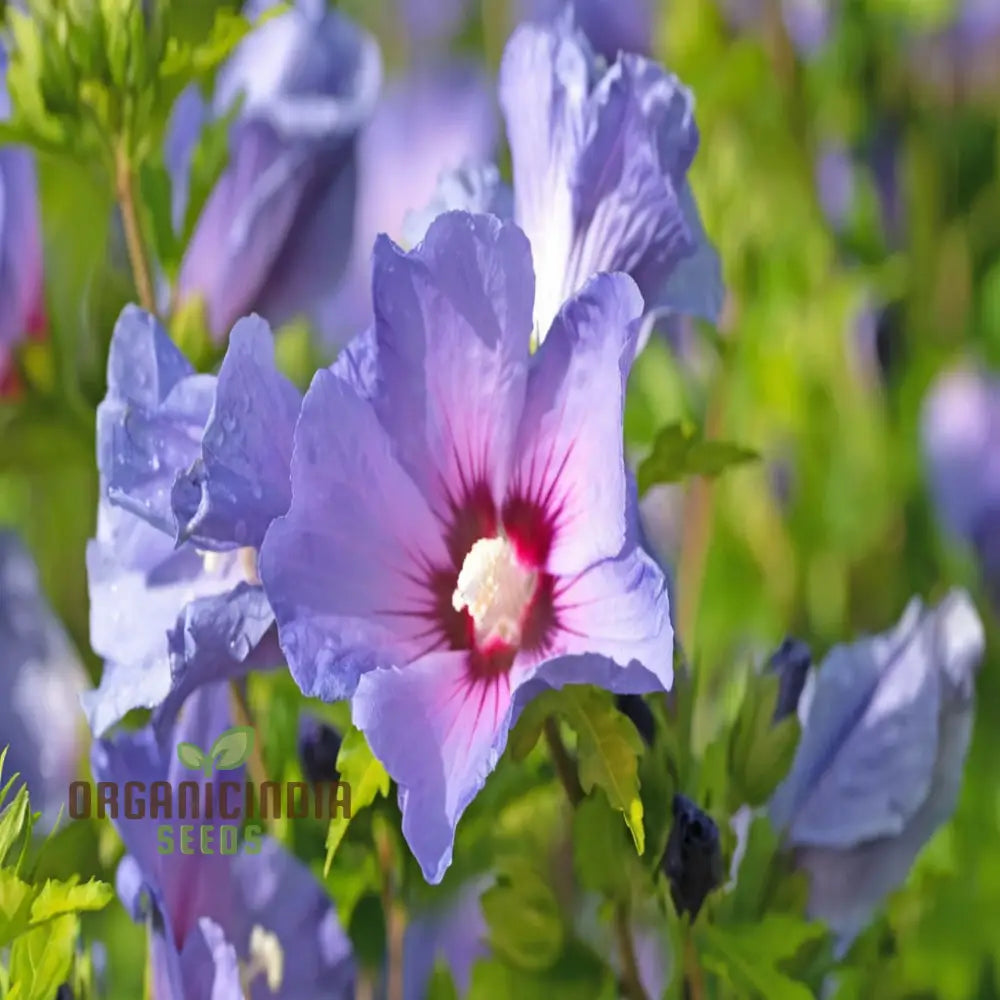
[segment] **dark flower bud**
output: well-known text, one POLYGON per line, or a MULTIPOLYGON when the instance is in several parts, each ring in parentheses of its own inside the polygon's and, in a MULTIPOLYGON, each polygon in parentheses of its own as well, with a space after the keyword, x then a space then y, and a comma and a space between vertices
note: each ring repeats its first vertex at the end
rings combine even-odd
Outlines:
POLYGON ((875 348, 876 358, 883 381, 887 383, 897 375, 905 358, 906 346, 904 328, 905 317, 903 307, 900 302, 893 302, 881 309, 876 320, 875 333, 875 348))
POLYGON ((655 721, 652 711, 649 706, 641 696, 632 694, 625 694, 616 696, 616 704, 619 711, 631 720, 647 745, 652 746, 655 736, 655 721))
POLYGON ((696 918, 708 894, 722 883, 723 871, 719 831, 713 819, 685 796, 676 793, 673 799, 673 823, 668 839, 663 865, 670 883, 671 895, 678 915, 689 914, 692 921, 696 918))
POLYGON ((772 721, 776 723, 796 712, 811 665, 811 649, 805 642, 788 636, 773 654, 768 662, 768 670, 779 674, 779 693, 772 721))
POLYGON ((340 733, 332 726, 308 714, 303 714, 300 719, 298 747, 301 765, 304 776, 310 783, 317 784, 339 781, 340 776, 336 764, 342 740, 340 733))

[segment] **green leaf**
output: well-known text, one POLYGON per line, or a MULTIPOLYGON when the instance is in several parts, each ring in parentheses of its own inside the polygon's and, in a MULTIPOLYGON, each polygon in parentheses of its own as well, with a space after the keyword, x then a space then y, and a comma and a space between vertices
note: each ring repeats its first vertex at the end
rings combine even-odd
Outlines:
POLYGON ((47 880, 38 893, 31 907, 31 924, 38 924, 66 914, 101 910, 110 902, 114 895, 112 888, 109 884, 93 879, 79 885, 79 878, 75 876, 68 881, 47 880))
POLYGON ((241 14, 222 7, 216 13, 210 32, 200 38, 197 44, 186 43, 175 36, 169 40, 166 53, 160 67, 160 74, 165 79, 175 78, 186 83, 191 79, 210 73, 222 63, 250 30, 251 24, 241 14))
POLYGON ((171 338, 196 369, 201 372, 210 372, 218 365, 224 352, 224 347, 213 340, 208 324, 207 312, 204 298, 199 294, 191 294, 178 303, 170 319, 169 328, 171 338))
POLYGON ((699 933, 700 956, 704 964, 738 990, 749 990, 765 1000, 813 1000, 813 994, 804 984, 796 981, 778 968, 779 963, 794 956, 803 945, 826 934, 822 925, 809 923, 785 914, 769 914, 759 921, 723 927, 703 924, 699 933))
POLYGON ((30 808, 28 790, 26 785, 22 785, 14 799, 0 814, 0 865, 4 864, 7 854, 25 833, 29 822, 30 808))
POLYGON ((390 778, 382 765, 371 751, 362 732, 353 726, 345 735, 338 754, 337 767, 342 780, 349 785, 351 792, 351 816, 344 816, 339 814, 330 820, 326 841, 326 858, 324 868, 324 877, 328 874, 332 860, 346 832, 351 819, 361 810, 370 805, 379 796, 387 796, 390 786, 390 778))
POLYGON ((752 820, 746 834, 746 846, 741 862, 735 888, 725 898, 723 904, 734 921, 751 921, 762 915, 767 903, 768 882, 773 876, 773 866, 780 844, 766 815, 759 815, 752 820))
POLYGON ((36 891, 31 885, 17 877, 12 870, 0 868, 0 950, 6 946, 20 934, 27 930, 29 923, 31 906, 36 891))
POLYGON ((800 733, 800 723, 793 713, 775 724, 773 719, 781 681, 775 672, 751 676, 747 683, 742 704, 730 737, 729 748, 729 773, 731 781, 731 803, 734 807, 742 803, 757 806, 764 804, 787 773, 795 753, 800 733))
POLYGON ((637 471, 638 488, 641 496, 653 485, 673 483, 695 475, 713 478, 732 467, 759 460, 759 454, 740 445, 721 441, 704 441, 699 431, 690 422, 680 421, 669 425, 658 432, 651 452, 640 464, 637 471))
POLYGON ((242 765, 249 757, 253 747, 255 736, 253 726, 237 726, 227 730, 218 737, 209 751, 209 756, 213 759, 216 770, 233 770, 242 765))
POLYGON ((179 266, 182 248, 173 228, 171 195, 172 183, 170 175, 163 163, 159 159, 142 161, 139 171, 139 184, 142 197, 141 202, 147 213, 150 223, 148 230, 152 235, 153 247, 157 260, 168 278, 173 279, 179 266))
POLYGON ((209 757, 195 744, 188 742, 180 742, 176 749, 178 758, 184 767, 193 770, 202 770, 209 757))
POLYGON ((673 821, 672 808, 673 794, 678 790, 669 769, 665 751, 658 742, 658 749, 643 754, 639 762, 639 776, 641 796, 643 804, 643 824, 647 848, 642 857, 644 867, 653 875, 659 870, 673 821))
POLYGON ((10 959, 10 990, 7 1000, 51 1000, 70 973, 79 926, 78 919, 72 915, 62 915, 19 936, 12 945, 10 959))
POLYGON ((551 967, 557 960, 563 948, 565 933, 559 904, 551 888, 540 874, 527 864, 519 864, 515 872, 502 875, 496 884, 486 891, 481 898, 481 905, 490 933, 490 942, 494 951, 516 967, 531 971, 540 971, 551 967))
POLYGON ((32 397, 16 404, 0 405, 0 437, 4 443, 0 455, 0 471, 44 471, 54 466, 85 465, 93 462, 92 429, 78 421, 48 398, 41 399, 32 397))
POLYGON ((626 897, 629 889, 628 865, 635 857, 619 818, 610 807, 606 797, 600 790, 596 790, 576 807, 573 817, 573 854, 574 868, 581 886, 610 898, 621 899, 626 897))
POLYGON ((518 721, 508 738, 507 751, 515 762, 523 761, 534 748, 540 738, 546 718, 560 710, 558 702, 560 691, 549 690, 543 692, 533 699, 523 710, 518 721))
POLYGON ((354 953, 357 962, 366 969, 380 969, 385 961, 387 944, 385 914, 379 893, 371 892, 360 897, 350 917, 349 934, 354 946, 354 953))
POLYGON ((425 1000, 460 1000, 459 995, 447 963, 439 958, 436 962, 426 988, 425 1000))
POLYGON ((643 823, 643 806, 639 794, 638 760, 643 748, 642 739, 631 720, 618 711, 609 693, 588 686, 572 685, 562 689, 552 704, 577 734, 577 754, 581 786, 586 794, 596 787, 603 789, 612 807, 623 813, 639 854, 645 851, 645 837, 643 823))
POLYGON ((568 943, 556 962, 545 970, 531 972, 515 967, 496 955, 478 962, 473 966, 467 1000, 606 1000, 617 995, 614 991, 614 976, 603 961, 586 945, 574 940, 568 943))

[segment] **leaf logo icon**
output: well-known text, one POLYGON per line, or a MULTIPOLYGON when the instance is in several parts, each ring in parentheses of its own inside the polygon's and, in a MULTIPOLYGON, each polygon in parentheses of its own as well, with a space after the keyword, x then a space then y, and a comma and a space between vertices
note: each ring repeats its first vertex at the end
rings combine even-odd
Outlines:
POLYGON ((187 742, 178 743, 177 750, 177 754, 180 761, 184 766, 192 770, 204 770, 207 761, 208 763, 207 774, 211 774, 211 761, 197 745, 187 742))
POLYGON ((214 743, 209 753, 217 770, 232 770, 243 764, 249 756, 253 747, 254 731, 251 726, 237 726, 223 732, 214 743))
POLYGON ((184 742, 177 745, 178 760, 188 769, 202 771, 205 777, 211 777, 214 770, 233 770, 242 765, 250 755, 254 739, 254 729, 249 726, 237 726, 224 731, 215 741, 207 754, 194 743, 184 742))

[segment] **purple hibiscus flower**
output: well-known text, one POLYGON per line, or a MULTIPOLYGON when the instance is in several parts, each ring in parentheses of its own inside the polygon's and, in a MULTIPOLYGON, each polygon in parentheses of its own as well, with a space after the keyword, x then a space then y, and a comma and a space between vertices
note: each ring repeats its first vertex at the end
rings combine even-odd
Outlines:
POLYGON ((106 662, 100 687, 82 698, 92 730, 99 735, 132 708, 160 706, 159 723, 163 726, 197 684, 238 675, 255 666, 275 666, 279 659, 270 608, 256 573, 256 554, 270 520, 288 508, 292 434, 300 403, 298 391, 275 369, 272 337, 266 323, 254 315, 236 324, 218 376, 196 374, 152 315, 128 305, 115 326, 109 358, 107 396, 98 409, 98 457, 102 493, 96 538, 87 549, 91 604, 91 643, 106 662))
POLYGON ((3 782, 16 770, 28 787, 32 805, 42 811, 46 824, 54 823, 60 807, 64 805, 67 785, 73 779, 82 747, 78 698, 85 685, 85 671, 65 632, 45 600, 33 560, 16 534, 0 529, 0 749, 9 746, 4 768, 3 782))
POLYGON ((971 733, 975 675, 984 651, 984 630, 976 611, 965 591, 954 591, 929 611, 914 598, 895 627, 887 633, 832 649, 798 702, 804 729, 790 773, 771 800, 770 814, 810 881, 809 913, 826 922, 838 937, 838 954, 843 955, 890 891, 902 884, 921 848, 955 809, 971 733))
POLYGON ((641 345, 658 318, 685 314, 717 321, 723 302, 720 260, 705 234, 686 176, 699 142, 691 95, 674 76, 641 55, 623 53, 604 71, 568 8, 550 24, 526 24, 515 31, 507 45, 500 70, 500 102, 506 120, 513 167, 514 193, 505 192, 495 169, 466 165, 441 177, 428 209, 409 218, 408 238, 415 241, 434 214, 449 209, 507 215, 510 202, 514 218, 531 240, 536 276, 535 327, 537 340, 542 340, 562 303, 596 273, 622 271, 634 277, 644 297, 648 317, 639 338, 641 345))
POLYGON ((572 7, 576 22, 594 50, 610 62, 614 61, 620 52, 630 52, 648 55, 653 43, 653 6, 650 0, 572 0, 568 3, 564 0, 517 0, 523 21, 557 20, 567 6, 572 7))
POLYGON ((675 77, 641 55, 623 53, 604 72, 599 69, 592 48, 567 14, 552 25, 522 25, 507 43, 500 70, 499 91, 512 156, 515 218, 531 242, 536 278, 535 324, 538 338, 543 339, 562 303, 597 272, 624 271, 636 279, 649 314, 686 313, 716 320, 723 301, 718 257, 706 238, 686 176, 699 142, 691 94, 675 77))
MULTIPOLYGON (((410 238, 412 232, 404 227, 409 213, 421 209, 432 197, 440 176, 452 169, 493 157, 499 134, 498 115, 488 78, 476 67, 455 63, 417 71, 390 84, 380 102, 372 119, 361 135, 358 146, 359 186, 356 205, 352 254, 341 287, 323 303, 318 320, 319 331, 331 345, 342 345, 371 324, 371 252, 376 237, 383 232, 394 239, 410 238)), ((419 243, 430 217, 411 242, 419 243)))
MULTIPOLYGON (((648 53, 653 41, 653 6, 650 0, 515 0, 511 11, 517 22, 555 20, 566 7, 571 7, 579 25, 595 50, 611 62, 620 51, 648 53)), ((418 59, 442 43, 452 41, 465 21, 473 5, 467 0, 396 0, 406 27, 406 40, 416 47, 418 59)))
POLYGON ((455 825, 499 758, 517 710, 541 687, 591 682, 621 693, 661 690, 671 682, 672 639, 663 574, 637 543, 635 492, 622 457, 622 404, 643 302, 627 275, 599 275, 562 309, 539 352, 530 354, 534 279, 529 245, 521 230, 494 217, 454 212, 437 217, 422 244, 408 255, 383 236, 374 246, 374 328, 350 348, 332 371, 318 372, 306 396, 296 433, 290 510, 270 527, 261 552, 261 572, 292 673, 305 693, 330 700, 353 695, 353 719, 400 788, 404 833, 428 880, 438 883, 450 862, 455 825))
POLYGON ((181 765, 177 747, 183 743, 206 749, 232 725, 226 685, 207 685, 191 696, 165 739, 150 728, 95 742, 91 753, 94 780, 115 783, 122 797, 132 789, 148 796, 154 782, 170 783, 174 805, 169 818, 153 817, 133 804, 132 812, 143 815, 128 819, 123 804, 114 823, 127 849, 116 878, 119 895, 134 919, 149 921, 153 990, 156 1000, 274 1000, 336 1000, 353 996, 354 967, 349 940, 339 925, 332 904, 307 868, 277 843, 249 829, 242 844, 236 838, 244 817, 238 805, 243 784, 242 766, 208 777, 181 765), (215 819, 203 815, 178 819, 181 781, 194 783, 201 803, 211 797, 215 819), (182 828, 193 828, 186 841, 182 828))
POLYGON ((922 418, 922 444, 930 491, 940 519, 951 534, 974 548, 982 573, 993 600, 1000 606, 1000 443, 1000 381, 970 368, 942 374, 931 388, 924 404, 922 418))
MULTIPOLYGON (((7 372, 9 349, 27 335, 40 332, 44 327, 43 274, 42 244, 35 167, 31 154, 25 149, 16 146, 0 145, 0 387, 7 372)), ((11 111, 9 95, 6 86, 6 51, 0 45, 0 121, 8 119, 11 111)))
POLYGON ((343 271, 351 245, 356 179, 354 158, 357 134, 373 111, 381 81, 381 61, 375 41, 336 11, 315 3, 302 4, 267 20, 248 35, 219 74, 211 109, 193 88, 181 96, 172 119, 166 154, 175 185, 174 222, 179 226, 187 201, 187 179, 193 147, 205 118, 225 114, 240 98, 243 102, 231 130, 229 163, 203 208, 179 271, 178 298, 203 297, 212 336, 221 340, 239 316, 256 311, 275 326, 312 311, 343 271))

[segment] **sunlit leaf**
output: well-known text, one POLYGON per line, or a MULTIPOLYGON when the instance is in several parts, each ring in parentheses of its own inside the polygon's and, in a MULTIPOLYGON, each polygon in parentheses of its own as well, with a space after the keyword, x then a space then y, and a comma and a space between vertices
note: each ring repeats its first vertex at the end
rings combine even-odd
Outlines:
POLYGON ((387 795, 390 787, 390 778, 384 767, 372 753, 362 732, 353 726, 345 735, 337 759, 337 768, 343 781, 349 785, 351 792, 351 816, 345 816, 340 812, 330 820, 326 841, 326 855, 324 875, 328 874, 334 856, 346 832, 351 819, 361 810, 372 804, 377 797, 387 795))

